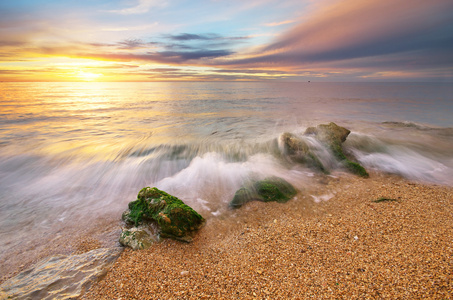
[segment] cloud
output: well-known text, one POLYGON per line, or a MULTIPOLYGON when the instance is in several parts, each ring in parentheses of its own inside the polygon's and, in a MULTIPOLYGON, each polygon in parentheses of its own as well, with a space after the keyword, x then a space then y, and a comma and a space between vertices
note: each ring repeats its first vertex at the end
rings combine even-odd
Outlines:
POLYGON ((238 44, 248 39, 248 37, 234 36, 235 37, 223 36, 218 34, 212 33, 197 34, 193 33, 179 33, 181 34, 163 35, 159 43, 164 50, 159 52, 159 54, 167 57, 170 56, 176 56, 185 60, 189 59, 193 60, 203 58, 215 58, 228 56, 236 52, 230 49, 234 48, 238 44))
POLYGON ((136 49, 149 48, 149 47, 157 44, 158 43, 148 42, 144 42, 143 40, 139 39, 127 39, 117 43, 119 49, 136 49))
POLYGON ((44 43, 38 43, 31 41, 24 42, 19 44, 12 41, 7 43, 0 43, 0 49, 3 45, 3 54, 10 59, 17 56, 22 58, 27 57, 57 56, 66 57, 95 59, 130 62, 137 61, 142 61, 169 64, 184 64, 188 63, 198 65, 206 63, 206 61, 228 56, 234 54, 232 47, 237 41, 236 39, 212 34, 179 34, 179 35, 159 37, 154 41, 145 40, 137 38, 131 38, 109 43, 86 43, 75 41, 48 41, 44 43))
POLYGON ((131 7, 118 10, 109 10, 108 12, 120 14, 124 15, 141 14, 147 13, 151 8, 156 7, 160 7, 164 5, 165 5, 165 1, 157 0, 138 0, 138 1, 137 5, 131 7))
POLYGON ((160 44, 156 42, 146 42, 141 39, 127 39, 114 43, 89 43, 88 45, 98 48, 111 48, 121 50, 130 50, 151 49, 155 48, 160 44))
POLYGON ((200 50, 196 51, 167 51, 144 53, 113 53, 83 52, 74 54, 73 56, 83 58, 88 58, 117 61, 124 61, 128 62, 133 61, 145 61, 166 64, 183 64, 191 61, 196 64, 198 60, 218 58, 219 57, 231 55, 233 52, 226 50, 200 50))
POLYGON ((228 40, 230 41, 245 40, 250 38, 247 36, 239 36, 233 37, 223 36, 218 34, 212 33, 199 34, 185 33, 180 33, 182 34, 170 35, 165 35, 163 36, 164 38, 176 41, 209 41, 228 40))
POLYGON ((231 55, 234 52, 227 50, 213 50, 205 49, 207 50, 189 51, 183 51, 179 52, 175 51, 168 51, 158 52, 157 55, 161 57, 170 58, 175 58, 179 60, 185 61, 186 60, 197 60, 203 58, 213 58, 231 55))
POLYGON ((265 26, 272 27, 284 25, 294 23, 297 21, 293 20, 284 20, 286 21, 276 22, 266 23, 265 26))
MULTIPOLYGON (((193 64, 202 64, 207 60, 212 60, 217 58, 229 56, 235 53, 231 48, 243 38, 235 37, 227 37, 215 34, 204 34, 182 33, 173 35, 164 35, 152 41, 145 41, 141 39, 128 39, 115 43, 106 44, 96 43, 92 43, 88 45, 92 47, 91 52, 89 48, 83 49, 79 48, 77 52, 72 51, 71 54, 78 57, 95 58, 106 60, 123 61, 146 61, 158 63, 175 64, 182 64, 189 61, 193 64), (104 49, 107 51, 100 51, 104 49)), ((46 48, 39 51, 48 51, 46 48)))
POLYGON ((204 68, 201 70, 197 68, 186 67, 184 68, 154 68, 140 72, 140 75, 146 76, 151 79, 158 80, 194 80, 201 81, 206 80, 211 81, 215 80, 220 81, 245 80, 249 81, 252 80, 262 80, 269 79, 269 75, 272 76, 275 72, 271 70, 269 72, 265 71, 255 71, 255 72, 248 70, 230 70, 213 68, 209 69, 204 68))
POLYGON ((313 66, 319 64, 330 63, 361 58, 399 54, 403 58, 408 59, 404 55, 410 56, 414 64, 420 64, 433 59, 428 56, 442 55, 451 57, 447 63, 451 69, 453 62, 452 55, 453 51, 453 2, 449 0, 434 0, 430 1, 414 0, 409 2, 405 0, 346 0, 320 7, 318 11, 278 37, 275 41, 261 48, 259 52, 245 58, 222 62, 231 65, 286 65, 313 66))
POLYGON ((182 34, 172 35, 166 35, 165 37, 172 40, 178 41, 182 41, 201 40, 214 40, 219 38, 219 35, 213 34, 196 34, 184 33, 180 33, 182 34))
POLYGON ((109 32, 116 32, 145 31, 153 30, 160 24, 157 22, 152 22, 154 23, 150 23, 133 26, 109 26, 103 27, 99 30, 109 32))
POLYGON ((8 41, 0 41, 0 47, 16 47, 23 46, 25 43, 22 41, 15 41, 12 40, 8 41))
MULTIPOLYGON (((10 14, 0 11, 0 61, 36 60, 46 57, 94 58, 118 64, 126 61, 124 71, 129 63, 136 65, 149 62, 174 66, 210 67, 210 74, 202 78, 226 78, 242 80, 246 78, 285 78, 301 76, 343 76, 347 78, 365 78, 414 74, 430 76, 453 75, 453 0, 343 0, 325 0, 313 2, 309 10, 302 10, 285 17, 275 14, 276 20, 268 17, 266 21, 283 20, 279 22, 265 23, 262 18, 247 29, 235 30, 235 34, 249 30, 251 34, 227 36, 218 33, 191 31, 189 24, 183 32, 173 32, 180 25, 158 30, 160 34, 156 33, 157 19, 149 20, 148 16, 137 16, 161 5, 163 1, 149 0, 124 0, 131 5, 109 12, 128 16, 115 16, 114 20, 90 21, 89 16, 83 19, 77 14, 51 16, 47 13, 31 14, 10 14), (255 45, 255 41, 268 41, 263 45, 255 45), (283 30, 283 25, 289 25, 289 30, 283 30), (299 20, 294 19, 294 15, 301 15, 299 20)), ((186 70, 161 70, 168 76, 195 76, 196 70, 191 73, 186 70)), ((259 5, 262 0, 255 0, 254 4, 259 5)))

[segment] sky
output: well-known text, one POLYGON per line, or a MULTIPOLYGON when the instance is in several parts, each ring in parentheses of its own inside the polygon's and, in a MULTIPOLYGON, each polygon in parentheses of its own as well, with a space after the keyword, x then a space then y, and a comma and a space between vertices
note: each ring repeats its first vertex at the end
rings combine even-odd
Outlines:
POLYGON ((250 0, 36 0, 0 0, 0 81, 263 81, 267 80, 286 81, 406 81, 453 82, 453 0, 447 0, 250 0))

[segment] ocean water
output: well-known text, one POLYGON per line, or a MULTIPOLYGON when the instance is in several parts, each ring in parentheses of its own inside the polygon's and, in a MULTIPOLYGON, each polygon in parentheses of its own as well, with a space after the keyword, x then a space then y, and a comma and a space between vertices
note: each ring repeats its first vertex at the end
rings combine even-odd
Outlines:
MULTIPOLYGON (((416 181, 453 186, 453 84, 441 83, 237 83, 218 82, 194 83, 0 83, 0 241, 0 264, 12 260, 11 253, 27 244, 34 245, 20 255, 31 257, 43 245, 61 236, 90 226, 94 220, 104 217, 119 220, 122 212, 144 186, 155 186, 179 197, 207 218, 218 218, 228 214, 228 203, 242 183, 250 178, 262 178, 273 175, 283 177, 300 189, 312 182, 314 171, 303 166, 289 163, 282 155, 277 138, 283 133, 290 132, 301 136, 307 127, 330 122, 334 122, 352 131, 344 145, 345 149, 369 170, 399 175, 416 181)), ((328 151, 318 146, 323 162, 331 166, 335 175, 337 163, 328 151)), ((11 270, 2 269, 0 276, 11 270)))

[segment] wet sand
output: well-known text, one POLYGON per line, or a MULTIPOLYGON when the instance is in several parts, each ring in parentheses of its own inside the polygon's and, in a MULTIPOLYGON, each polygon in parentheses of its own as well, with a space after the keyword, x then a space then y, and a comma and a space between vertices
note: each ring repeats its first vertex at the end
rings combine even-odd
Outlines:
POLYGON ((205 227, 200 230, 192 243, 188 244, 166 239, 146 250, 138 251, 126 249, 105 277, 94 285, 81 299, 255 299, 334 298, 355 299, 359 298, 388 299, 449 299, 453 297, 453 188, 415 183, 393 176, 374 174, 368 180, 342 174, 338 178, 326 177, 319 180, 324 189, 316 196, 331 195, 330 200, 314 203, 311 190, 304 190, 294 199, 285 204, 251 202, 221 219, 210 219, 205 227), (392 201, 373 202, 382 197, 392 201))

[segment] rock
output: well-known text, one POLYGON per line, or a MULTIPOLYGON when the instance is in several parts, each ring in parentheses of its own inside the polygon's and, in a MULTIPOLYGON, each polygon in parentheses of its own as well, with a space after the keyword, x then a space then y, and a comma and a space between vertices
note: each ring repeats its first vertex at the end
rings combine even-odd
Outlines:
POLYGON ((281 203, 286 202, 296 195, 297 191, 293 186, 282 178, 275 177, 271 177, 255 183, 254 187, 257 193, 262 197, 264 202, 275 201, 281 203))
POLYGON ((303 140, 297 137, 294 134, 286 132, 282 134, 281 134, 279 138, 283 145, 285 152, 286 152, 290 155, 296 155, 305 156, 309 151, 309 147, 307 143, 303 140))
POLYGON ((20 273, 16 276, 4 282, 0 287, 0 299, 76 299, 82 294, 95 282, 105 275, 124 248, 118 247, 116 248, 100 248, 76 255, 61 255, 50 257, 39 262, 31 268, 20 273))
POLYGON ((250 183, 245 186, 241 187, 235 194, 232 200, 229 205, 232 208, 239 208, 244 204, 251 201, 255 200, 265 202, 274 201, 282 203, 286 202, 296 195, 297 191, 293 186, 282 178, 275 177, 271 177, 263 180, 250 183))
POLYGON ((183 201, 156 188, 145 187, 139 193, 136 200, 129 203, 129 210, 123 213, 122 219, 128 224, 136 226, 154 222, 159 226, 159 232, 161 237, 167 237, 187 242, 192 241, 192 234, 205 224, 205 219, 190 207, 183 203, 183 201))
POLYGON ((307 142, 291 133, 286 132, 279 136, 279 142, 281 145, 285 154, 293 161, 298 163, 302 163, 319 170, 324 173, 328 173, 327 169, 324 166, 315 154, 311 151, 309 146, 307 142))
POLYGON ((232 200, 228 205, 232 208, 238 208, 245 204, 245 203, 256 200, 259 201, 263 201, 261 197, 256 192, 253 188, 254 187, 242 187, 238 190, 237 190, 232 200))
POLYGON ((158 240, 143 227, 134 227, 129 229, 123 228, 119 241, 121 245, 129 247, 135 250, 140 250, 149 248, 153 243, 158 240))
POLYGON ((370 176, 365 169, 358 163, 349 160, 345 155, 342 148, 342 144, 350 133, 348 129, 339 126, 332 122, 328 124, 322 124, 315 127, 310 127, 305 130, 305 135, 313 135, 317 139, 329 147, 335 157, 342 162, 342 163, 350 172, 366 178, 370 176))
POLYGON ((346 139, 349 134, 350 134, 350 130, 339 126, 332 122, 328 124, 321 124, 315 127, 310 127, 306 129, 305 134, 308 135, 315 135, 317 139, 330 145, 337 144, 341 145, 346 139))
POLYGON ((368 172, 366 171, 364 167, 359 164, 359 163, 351 161, 347 159, 346 159, 342 161, 343 165, 352 173, 360 176, 366 178, 370 177, 369 176, 368 172))

